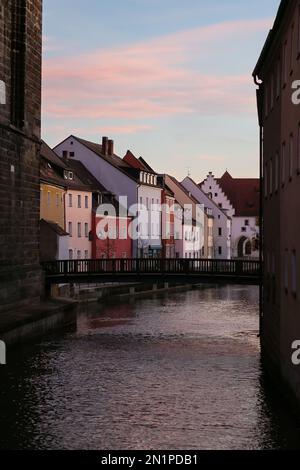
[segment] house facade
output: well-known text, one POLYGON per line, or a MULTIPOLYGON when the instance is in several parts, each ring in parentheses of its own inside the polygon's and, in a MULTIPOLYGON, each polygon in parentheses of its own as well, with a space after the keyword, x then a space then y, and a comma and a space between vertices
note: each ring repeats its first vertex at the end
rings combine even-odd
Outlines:
POLYGON ((133 255, 139 257, 151 257, 161 256, 162 247, 161 238, 161 198, 162 188, 158 186, 157 176, 152 170, 137 168, 128 163, 114 153, 114 142, 105 137, 102 140, 102 144, 93 143, 74 136, 70 136, 65 140, 55 147, 55 151, 60 158, 67 157, 71 160, 81 161, 89 171, 97 180, 101 184, 117 198, 121 198, 123 206, 125 197, 129 214, 135 218, 134 226, 132 231, 133 241, 133 255))
POLYGON ((232 225, 232 219, 214 202, 212 198, 207 195, 190 177, 186 177, 181 183, 184 188, 201 204, 210 211, 213 221, 212 233, 211 235, 213 239, 213 252, 208 254, 208 257, 216 259, 231 259, 231 247, 232 225))
POLYGON ((285 385, 285 391, 289 390, 300 405, 300 377, 299 366, 293 361, 294 343, 300 340, 300 322, 299 318, 300 306, 300 217, 300 110, 299 101, 293 99, 293 95, 298 86, 294 86, 294 81, 299 79, 300 73, 300 1, 285 0, 281 2, 273 28, 269 35, 253 73, 257 91, 258 112, 261 140, 261 166, 263 193, 262 201, 263 217, 263 240, 264 272, 263 310, 261 321, 261 337, 263 356, 269 371, 285 385))
POLYGON ((20 2, 16 0, 7 0, 1 3, 0 16, 0 152, 0 205, 1 209, 0 252, 0 310, 24 304, 38 302, 43 292, 42 272, 39 261, 39 210, 40 200, 39 177, 39 165, 41 109, 41 64, 42 42, 42 0, 24 0, 20 9, 20 2))
POLYGON ((231 258, 240 258, 259 259, 259 206, 260 186, 259 179, 251 178, 234 178, 227 172, 220 178, 216 178, 211 172, 203 182, 199 184, 200 189, 209 196, 212 200, 231 220, 231 258))
POLYGON ((63 229, 65 229, 65 204, 66 184, 64 174, 68 167, 62 160, 57 157, 55 153, 51 150, 45 142, 42 142, 40 156, 40 219, 46 221, 56 224, 63 229))
POLYGON ((209 215, 204 211, 204 207, 200 205, 196 201, 175 178, 169 175, 164 175, 166 185, 167 185, 174 194, 176 200, 177 206, 175 209, 175 233, 176 257, 181 258, 207 258, 210 249, 211 237, 208 236, 209 232, 209 227, 212 221, 209 215))
POLYGON ((162 256, 167 259, 176 257, 175 230, 175 205, 176 201, 174 193, 168 187, 165 181, 164 175, 159 176, 159 182, 163 189, 162 192, 162 240, 163 252, 162 256))

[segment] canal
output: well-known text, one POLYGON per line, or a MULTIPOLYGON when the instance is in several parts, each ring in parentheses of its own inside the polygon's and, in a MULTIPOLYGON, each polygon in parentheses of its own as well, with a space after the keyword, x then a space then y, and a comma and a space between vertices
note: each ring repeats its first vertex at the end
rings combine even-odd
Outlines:
POLYGON ((292 416, 279 399, 266 386, 260 363, 258 332, 258 291, 257 287, 223 286, 154 295, 145 298, 85 306, 80 306, 76 326, 10 353, 7 366, 1 368, 0 412, 0 447, 18 449, 179 449, 259 449, 300 448, 300 429, 292 416))

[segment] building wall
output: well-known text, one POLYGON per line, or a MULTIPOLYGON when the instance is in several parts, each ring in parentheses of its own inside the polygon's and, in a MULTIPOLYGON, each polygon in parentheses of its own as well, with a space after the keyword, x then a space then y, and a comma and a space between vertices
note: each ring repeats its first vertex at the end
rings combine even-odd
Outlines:
POLYGON ((65 191, 61 188, 45 183, 41 183, 40 188, 40 218, 57 223, 61 228, 65 228, 65 191))
POLYGON ((264 217, 264 292, 262 338, 263 353, 276 372, 279 372, 300 402, 300 368, 292 363, 292 343, 300 338, 300 321, 299 317, 300 307, 300 220, 298 215, 300 212, 300 106, 292 103, 292 82, 299 79, 300 73, 299 55, 300 51, 300 29, 299 2, 289 2, 276 42, 271 48, 260 73, 263 80, 262 90, 264 95, 263 115, 264 137, 263 163, 264 167, 264 201, 263 205, 264 217))
POLYGON ((0 115, 0 205, 1 209, 0 220, 0 309, 5 309, 7 305, 38 301, 43 291, 42 284, 42 275, 39 263, 39 219, 40 199, 39 176, 40 124, 41 92, 41 47, 42 31, 41 18, 42 0, 6 0, 0 9, 0 74, 1 86, 0 115))
POLYGON ((175 250, 174 227, 174 210, 175 198, 170 196, 166 194, 165 190, 163 190, 162 195, 162 202, 163 206, 162 215, 162 234, 163 256, 165 258, 175 258, 175 250))
POLYGON ((138 188, 139 219, 139 223, 141 227, 141 233, 143 234, 137 241, 137 245, 134 246, 137 248, 136 256, 141 256, 141 252, 144 257, 150 256, 149 247, 160 247, 159 251, 153 255, 157 256, 161 256, 162 252, 162 242, 161 238, 162 230, 162 218, 161 211, 162 189, 158 187, 154 187, 141 184, 138 188))
POLYGON ((130 230, 131 218, 122 218, 118 217, 110 219, 110 222, 107 227, 103 227, 103 219, 107 222, 108 218, 98 217, 93 215, 94 220, 93 223, 93 238, 92 257, 96 259, 107 258, 133 258, 132 247, 132 240, 130 230), (103 229, 110 231, 111 235, 103 239, 103 229), (112 233, 116 227, 116 234, 112 233))
POLYGON ((231 259, 231 238, 232 234, 231 227, 231 219, 219 208, 217 204, 202 191, 197 184, 187 177, 183 180, 182 184, 193 196, 200 204, 204 204, 206 208, 211 209, 214 220, 211 223, 213 227, 213 241, 209 241, 210 245, 213 249, 212 257, 218 259, 231 259), (221 229, 221 235, 219 234, 221 229))
MULTIPOLYGON (((244 250, 247 242, 250 242, 252 248, 254 247, 254 239, 259 237, 259 214, 255 217, 250 217, 246 216, 242 217, 237 216, 235 209, 227 196, 222 189, 212 173, 210 173, 201 186, 202 191, 211 197, 212 201, 223 210, 227 216, 231 219, 231 223, 226 222, 224 221, 222 225, 222 234, 224 229, 227 236, 222 240, 223 237, 218 237, 219 221, 215 217, 215 228, 214 232, 215 246, 215 256, 221 258, 225 256, 219 254, 219 248, 221 245, 222 253, 227 253, 227 259, 240 257, 238 251, 239 243, 246 238, 244 245, 244 250)), ((259 249, 252 249, 249 256, 244 252, 243 257, 255 259, 259 258, 259 249)), ((218 217, 216 210, 214 210, 214 214, 218 217)))
POLYGON ((89 237, 89 233, 92 229, 92 193, 87 191, 73 190, 69 189, 66 194, 66 225, 65 229, 69 234, 69 250, 72 250, 72 254, 68 257, 75 259, 90 259, 92 255, 92 244, 89 237), (88 197, 88 208, 85 207, 85 197, 88 197), (81 199, 81 208, 78 204, 78 195, 81 199), (80 224, 80 232, 78 232, 78 224, 80 224), (70 196, 72 198, 72 202, 70 205, 70 196), (87 223, 87 231, 85 229, 87 223), (70 227, 70 223, 73 225, 70 227))
MULTIPOLYGON (((194 221, 198 220, 198 227, 193 228, 192 224, 187 223, 182 227, 183 239, 182 241, 178 240, 176 242, 176 253, 180 253, 180 257, 197 258, 203 256, 203 253, 208 253, 208 245, 207 247, 208 237, 204 235, 207 233, 206 227, 208 223, 207 216, 204 211, 204 207, 198 204, 192 200, 183 188, 182 189, 167 175, 165 175, 165 181, 168 187, 171 189, 175 196, 176 200, 182 207, 186 206, 190 206, 192 211, 191 215, 194 221)), ((178 222, 174 225, 178 227, 178 222)))
POLYGON ((74 152, 74 159, 81 161, 95 178, 108 190, 117 196, 127 196, 128 203, 128 207, 137 203, 137 183, 126 175, 87 148, 74 138, 70 137, 53 149, 61 158, 63 155, 63 151, 74 152))

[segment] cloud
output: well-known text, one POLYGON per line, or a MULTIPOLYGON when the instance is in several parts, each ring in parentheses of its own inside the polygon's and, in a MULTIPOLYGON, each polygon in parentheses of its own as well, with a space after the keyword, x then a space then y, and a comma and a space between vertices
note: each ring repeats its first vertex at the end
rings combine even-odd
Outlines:
POLYGON ((136 126, 132 121, 136 120, 164 118, 195 113, 202 115, 231 114, 235 113, 247 114, 254 111, 255 95, 252 88, 250 75, 227 73, 220 74, 204 73, 199 67, 200 57, 218 57, 220 50, 230 52, 229 46, 233 42, 250 40, 257 32, 268 30, 270 19, 229 22, 201 27, 130 45, 103 49, 71 57, 57 56, 46 59, 44 65, 44 82, 43 107, 45 116, 59 120, 69 119, 118 120, 117 124, 111 128, 121 133, 133 133, 145 130, 144 125, 136 126))

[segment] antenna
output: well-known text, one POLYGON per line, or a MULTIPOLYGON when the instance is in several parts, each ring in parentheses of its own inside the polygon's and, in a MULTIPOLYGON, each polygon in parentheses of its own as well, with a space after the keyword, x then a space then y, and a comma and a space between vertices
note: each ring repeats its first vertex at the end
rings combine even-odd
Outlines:
POLYGON ((191 175, 191 167, 186 167, 187 172, 187 176, 190 177, 191 175))

